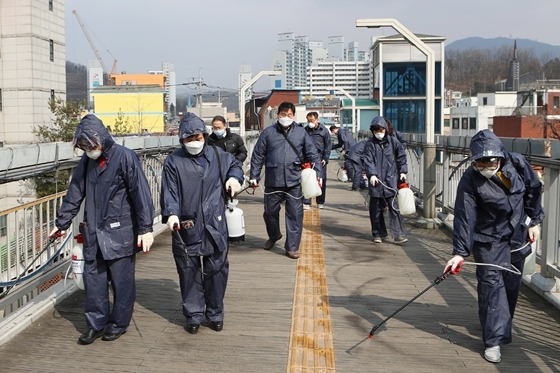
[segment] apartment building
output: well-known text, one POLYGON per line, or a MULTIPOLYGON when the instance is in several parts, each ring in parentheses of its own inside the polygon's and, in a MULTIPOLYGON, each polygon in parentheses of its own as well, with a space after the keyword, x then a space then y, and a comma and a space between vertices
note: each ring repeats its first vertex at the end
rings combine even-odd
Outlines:
POLYGON ((356 99, 367 99, 371 97, 372 75, 371 65, 369 61, 348 61, 332 62, 321 62, 314 66, 307 67, 306 88, 302 90, 302 96, 321 97, 333 96, 341 98, 347 97, 338 89, 332 88, 341 88, 356 99))
POLYGON ((15 146, 39 141, 31 131, 38 126, 51 122, 51 113, 48 106, 49 99, 56 97, 66 99, 66 82, 65 67, 66 57, 65 44, 64 1, 58 0, 41 1, 37 0, 1 0, 0 5, 0 146, 15 146))

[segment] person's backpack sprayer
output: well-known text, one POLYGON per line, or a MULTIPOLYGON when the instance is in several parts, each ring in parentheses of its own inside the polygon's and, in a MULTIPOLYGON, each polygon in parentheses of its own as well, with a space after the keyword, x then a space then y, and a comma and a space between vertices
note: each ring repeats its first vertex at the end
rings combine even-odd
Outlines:
POLYGON ((416 211, 415 199, 414 195, 412 191, 409 187, 408 183, 402 182, 397 185, 398 191, 397 198, 399 209, 401 215, 407 215, 414 214, 416 211))
POLYGON ((75 237, 76 243, 72 250, 72 277, 76 286, 81 290, 85 289, 83 277, 85 260, 83 253, 83 237, 81 233, 75 237))
MULTIPOLYGON (((231 187, 228 191, 230 198, 227 203, 227 206, 225 214, 229 240, 231 242, 235 242, 244 241, 245 235, 244 215, 242 210, 236 207, 239 201, 232 196, 231 187)), ((248 187, 239 192, 241 192, 250 187, 248 187)))
POLYGON ((338 170, 337 175, 337 179, 342 182, 347 182, 348 180, 348 174, 346 168, 343 166, 338 170))
POLYGON ((309 162, 307 162, 302 164, 301 181, 301 185, 304 198, 308 199, 322 195, 322 191, 317 178, 317 174, 309 162))

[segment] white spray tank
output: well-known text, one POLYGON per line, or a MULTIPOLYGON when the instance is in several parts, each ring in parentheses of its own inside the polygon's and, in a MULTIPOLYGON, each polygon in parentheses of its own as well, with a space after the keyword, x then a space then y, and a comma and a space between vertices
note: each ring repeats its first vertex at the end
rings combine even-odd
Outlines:
POLYGON ((239 200, 231 198, 228 202, 225 214, 226 218, 226 222, 228 229, 229 242, 244 241, 245 235, 244 215, 242 210, 236 207, 239 200))
POLYGON ((319 196, 323 193, 322 192, 318 182, 317 177, 316 171, 311 168, 311 164, 306 163, 302 166, 303 168, 301 174, 301 185, 304 198, 308 199, 319 196))
POLYGON ((77 242, 76 243, 72 250, 72 277, 76 286, 83 291, 85 289, 83 277, 84 267, 85 263, 83 253, 83 238, 81 234, 78 234, 75 238, 77 242))
POLYGON ((416 211, 415 199, 414 195, 412 191, 409 187, 408 183, 402 183, 398 185, 398 193, 397 198, 399 209, 401 215, 407 215, 414 214, 416 211))
POLYGON ((339 170, 339 178, 338 176, 339 181, 343 182, 347 182, 348 180, 348 175, 347 171, 345 167, 341 167, 339 170))

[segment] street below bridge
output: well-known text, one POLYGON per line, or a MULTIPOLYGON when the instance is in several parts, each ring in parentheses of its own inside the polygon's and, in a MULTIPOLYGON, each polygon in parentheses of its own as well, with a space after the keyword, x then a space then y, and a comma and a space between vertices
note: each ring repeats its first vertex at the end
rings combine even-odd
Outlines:
POLYGON ((217 333, 204 323, 196 336, 185 332, 186 321, 182 314, 177 272, 171 252, 171 234, 168 230, 158 236, 149 254, 138 254, 136 270, 137 295, 133 320, 126 334, 112 343, 99 339, 89 346, 77 345, 77 338, 87 330, 83 314, 84 292, 75 292, 10 341, 0 347, 0 372, 15 372, 273 372, 560 372, 560 312, 523 284, 513 327, 513 343, 502 348, 502 362, 493 365, 484 359, 477 305, 475 267, 467 265, 459 275, 450 277, 424 294, 377 330, 373 339, 366 338, 372 328, 432 283, 441 273, 452 252, 451 233, 446 230, 429 230, 415 227, 416 215, 404 217, 408 241, 405 245, 395 245, 390 238, 380 244, 373 243, 364 193, 350 191, 350 185, 336 180, 336 166, 332 161, 329 170, 325 208, 304 211, 304 232, 298 261, 284 255, 285 230, 282 210, 282 231, 284 236, 269 252, 262 248, 267 238, 263 217, 263 192, 258 188, 254 196, 242 193, 238 207, 244 210, 246 233, 245 241, 231 244, 229 250, 230 273, 225 302, 224 330, 217 333))

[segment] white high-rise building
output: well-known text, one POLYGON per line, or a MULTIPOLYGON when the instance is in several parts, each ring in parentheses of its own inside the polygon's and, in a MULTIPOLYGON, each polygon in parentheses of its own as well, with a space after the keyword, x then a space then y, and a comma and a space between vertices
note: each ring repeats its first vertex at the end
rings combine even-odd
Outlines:
POLYGON ((65 40, 65 12, 63 0, 42 1, 34 0, 0 0, 0 144, 7 146, 32 143, 38 141, 32 130, 38 126, 51 123, 52 116, 48 106, 48 101, 56 96, 66 100, 66 76, 65 65, 66 61, 65 40))
POLYGON ((344 89, 348 88, 361 98, 369 98, 371 90, 371 78, 369 73, 365 76, 363 64, 346 63, 349 62, 364 62, 368 66, 369 56, 367 52, 358 50, 359 46, 358 42, 352 42, 348 44, 348 49, 345 48, 343 36, 328 36, 328 49, 323 48, 323 41, 309 41, 306 36, 295 37, 293 32, 278 34, 278 49, 271 54, 271 64, 273 70, 283 72, 274 79, 273 88, 301 89, 303 94, 315 96, 316 91, 326 92, 323 87, 336 85, 344 89), (330 76, 330 81, 325 81, 330 76))
POLYGON ((168 62, 162 62, 162 70, 166 76, 164 89, 166 93, 165 98, 166 103, 169 111, 172 116, 176 114, 171 112, 172 105, 176 113, 176 74, 174 70, 174 65, 168 62))
POLYGON ((314 57, 318 60, 325 60, 327 51, 322 48, 322 42, 314 41, 309 41, 307 36, 298 36, 297 38, 293 32, 288 33, 278 34, 278 49, 271 54, 271 63, 273 70, 282 71, 282 74, 276 77, 274 81, 273 88, 282 88, 286 89, 303 88, 306 86, 306 75, 307 67, 314 63, 314 57))
POLYGON ((332 94, 337 97, 346 98, 338 89, 331 92, 332 87, 342 88, 352 96, 357 99, 369 99, 373 80, 372 75, 371 63, 368 61, 333 61, 331 62, 321 62, 314 66, 310 66, 307 71, 307 86, 305 90, 302 90, 302 95, 316 97, 325 97, 332 94))
POLYGON ((346 61, 347 59, 346 51, 344 43, 344 36, 328 36, 328 54, 329 60, 334 61, 346 61))

